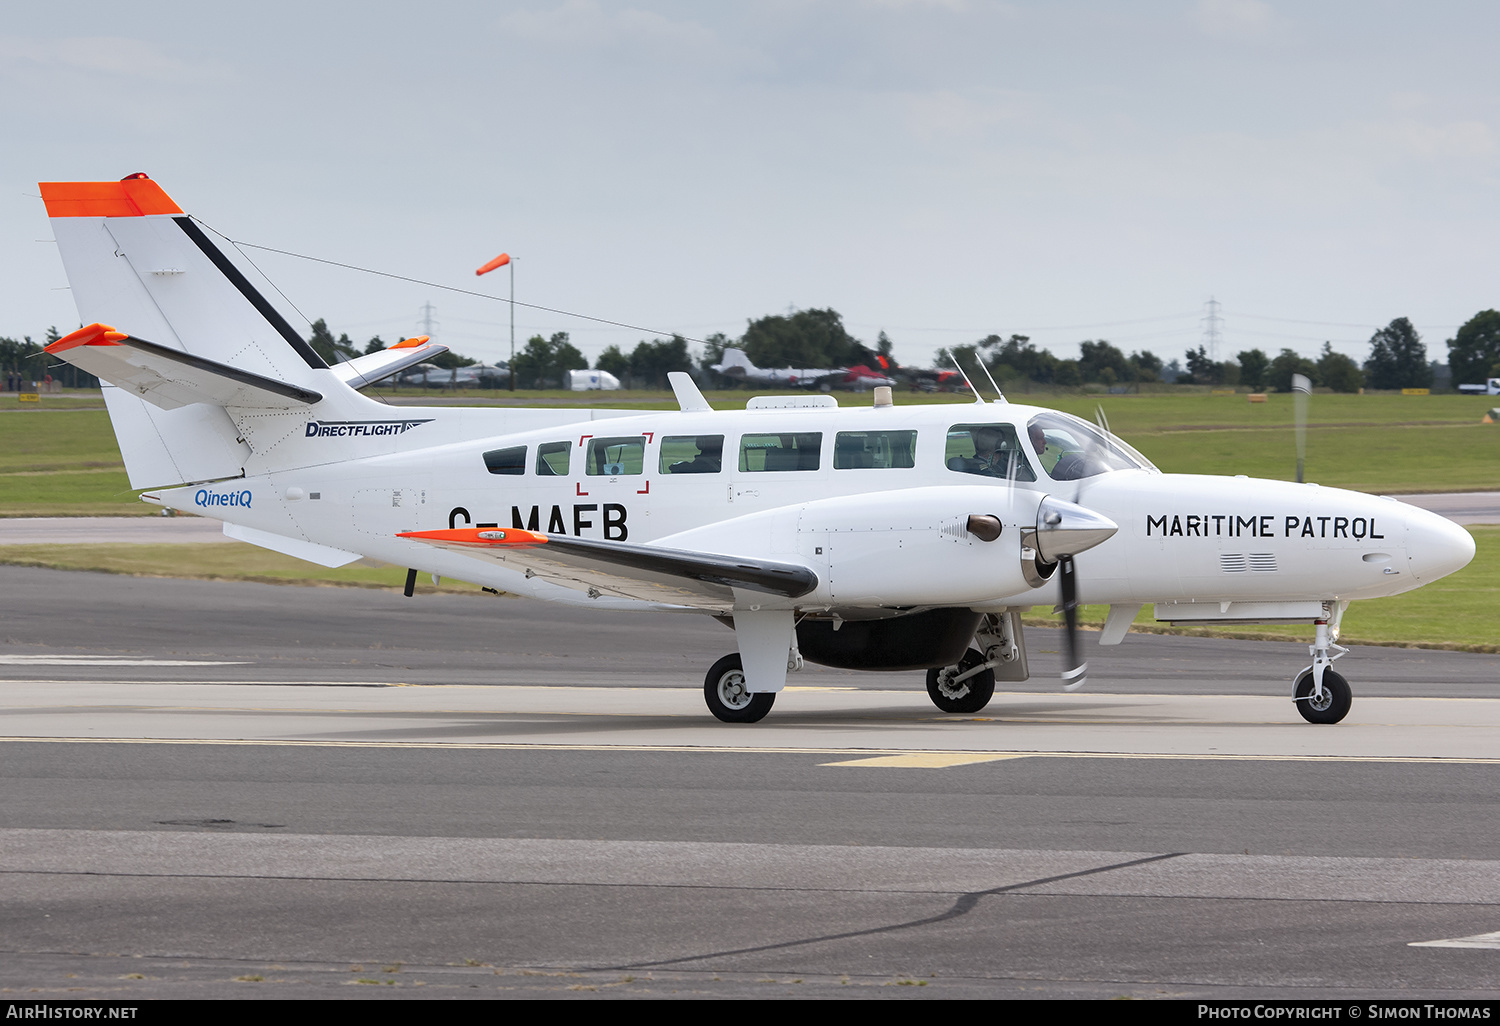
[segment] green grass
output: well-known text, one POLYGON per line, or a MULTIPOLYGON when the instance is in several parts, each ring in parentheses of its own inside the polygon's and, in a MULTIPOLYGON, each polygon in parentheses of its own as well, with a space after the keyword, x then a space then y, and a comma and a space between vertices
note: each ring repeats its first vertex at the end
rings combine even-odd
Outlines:
MULTIPOLYGON (((263 583, 403 589, 407 569, 387 566, 374 567, 357 564, 334 569, 326 568, 248 544, 226 542, 187 544, 99 544, 65 545, 48 544, 0 546, 0 564, 169 578, 254 581, 263 583)), ((434 588, 428 575, 418 574, 417 593, 462 592, 480 594, 479 586, 446 578, 434 588)))

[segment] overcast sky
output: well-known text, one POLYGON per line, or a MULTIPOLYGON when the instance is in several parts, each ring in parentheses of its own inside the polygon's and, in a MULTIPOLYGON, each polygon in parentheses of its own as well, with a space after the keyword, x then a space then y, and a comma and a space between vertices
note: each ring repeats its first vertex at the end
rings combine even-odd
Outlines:
MULTIPOLYGON (((794 308, 833 307, 864 341, 886 330, 903 362, 928 365, 936 347, 1018 332, 1067 357, 1088 337, 1172 359, 1201 341, 1206 300, 1222 302, 1224 358, 1249 347, 1316 353, 1324 339, 1363 361, 1371 331, 1398 316, 1411 317, 1437 359, 1459 323, 1496 305, 1500 224, 1500 6, 1493 3, 1247 0, 993 3, 982 0, 771 0, 730 4, 556 0, 475 3, 7 3, 0 38, 0 335, 34 335, 77 319, 34 183, 44 180, 107 180, 144 170, 205 224, 237 239, 503 296, 505 271, 476 280, 472 270, 504 249, 518 256, 517 299, 694 337, 741 334, 749 319, 794 308)), ((509 352, 504 305, 247 249, 299 312, 363 342, 418 333, 424 302, 434 305, 438 340, 487 361, 509 352)), ((612 342, 628 350, 645 334, 521 308, 516 336, 566 330, 591 359, 612 342)))

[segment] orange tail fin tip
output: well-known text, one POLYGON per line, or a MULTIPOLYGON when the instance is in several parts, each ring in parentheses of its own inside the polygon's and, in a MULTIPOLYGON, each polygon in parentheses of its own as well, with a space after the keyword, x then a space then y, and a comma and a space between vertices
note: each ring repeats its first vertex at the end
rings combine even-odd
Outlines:
POLYGON ((180 216, 184 213, 158 184, 141 172, 116 182, 40 182, 41 192, 49 217, 130 217, 152 215, 167 215, 180 216))

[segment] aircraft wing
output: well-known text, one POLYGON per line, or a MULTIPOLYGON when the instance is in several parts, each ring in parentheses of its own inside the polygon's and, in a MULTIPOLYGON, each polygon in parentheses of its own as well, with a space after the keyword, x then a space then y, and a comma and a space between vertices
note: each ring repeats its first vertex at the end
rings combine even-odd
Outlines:
POLYGON ((407 339, 388 349, 370 353, 331 367, 333 373, 354 388, 361 388, 447 351, 449 347, 429 341, 427 336, 419 336, 412 339, 407 339))
POLYGON ((727 610, 734 605, 734 589, 747 590, 788 598, 799 598, 818 587, 816 572, 802 565, 710 553, 543 534, 519 529, 465 528, 404 533, 400 536, 486 560, 562 586, 650 602, 727 610))
POLYGON ((75 365, 109 383, 127 390, 163 409, 174 409, 195 403, 263 409, 291 409, 321 401, 321 393, 267 377, 118 332, 108 325, 92 324, 49 344, 44 351, 75 365))

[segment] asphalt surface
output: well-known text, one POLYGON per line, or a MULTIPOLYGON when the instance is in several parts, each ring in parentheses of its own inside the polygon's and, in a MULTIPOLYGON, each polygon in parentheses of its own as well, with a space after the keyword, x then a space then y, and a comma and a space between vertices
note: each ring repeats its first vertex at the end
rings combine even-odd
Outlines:
POLYGON ((1500 656, 1364 647, 1339 662, 1358 696, 1349 718, 1333 728, 1302 723, 1286 696, 1306 646, 1142 635, 1091 653, 1093 674, 1083 693, 1056 690, 1056 632, 1027 630, 1035 676, 972 717, 943 716, 927 701, 921 675, 804 671, 760 725, 719 725, 702 707, 702 672, 733 645, 732 633, 702 617, 558 610, 519 599, 138 578, 0 567, 0 953, 0 989, 29 998, 274 997, 788 997, 1496 998, 1500 921, 1500 656))

